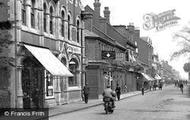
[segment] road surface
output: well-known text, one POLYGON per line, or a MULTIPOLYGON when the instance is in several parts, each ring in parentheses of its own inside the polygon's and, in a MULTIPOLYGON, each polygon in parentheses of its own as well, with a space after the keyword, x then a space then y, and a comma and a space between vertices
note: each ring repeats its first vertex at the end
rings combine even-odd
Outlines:
POLYGON ((152 91, 147 93, 146 92, 144 96, 140 95, 125 99, 120 101, 116 101, 116 108, 113 114, 105 114, 104 110, 103 105, 98 106, 79 111, 66 114, 64 114, 48 118, 51 120, 190 120, 190 97, 188 97, 187 92, 187 87, 185 87, 184 94, 182 94, 178 88, 173 85, 170 86, 167 86, 162 89, 164 90, 160 90, 152 91))

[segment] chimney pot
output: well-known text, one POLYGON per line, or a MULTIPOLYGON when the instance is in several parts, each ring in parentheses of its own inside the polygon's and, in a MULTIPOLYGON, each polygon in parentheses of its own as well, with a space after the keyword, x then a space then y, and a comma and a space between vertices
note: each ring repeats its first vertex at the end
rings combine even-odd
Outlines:
POLYGON ((111 24, 110 23, 110 14, 109 7, 104 7, 104 16, 106 19, 107 23, 111 24))

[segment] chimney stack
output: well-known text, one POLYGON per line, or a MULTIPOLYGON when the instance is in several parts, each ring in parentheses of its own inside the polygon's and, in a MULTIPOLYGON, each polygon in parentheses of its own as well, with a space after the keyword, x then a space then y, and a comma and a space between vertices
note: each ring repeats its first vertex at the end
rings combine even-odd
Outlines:
POLYGON ((100 10, 101 2, 100 4, 99 0, 95 0, 94 4, 94 8, 96 16, 99 17, 100 15, 100 10))
POLYGON ((110 23, 110 14, 109 7, 105 7, 104 12, 104 16, 106 19, 107 23, 111 24, 110 23))

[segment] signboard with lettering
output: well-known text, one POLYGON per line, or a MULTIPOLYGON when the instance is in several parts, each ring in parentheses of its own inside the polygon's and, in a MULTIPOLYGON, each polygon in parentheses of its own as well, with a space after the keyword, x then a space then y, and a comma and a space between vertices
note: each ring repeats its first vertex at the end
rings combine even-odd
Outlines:
POLYGON ((121 61, 125 61, 125 53, 116 53, 116 60, 121 61))
POLYGON ((115 51, 102 51, 102 59, 111 59, 112 60, 116 58, 115 51))

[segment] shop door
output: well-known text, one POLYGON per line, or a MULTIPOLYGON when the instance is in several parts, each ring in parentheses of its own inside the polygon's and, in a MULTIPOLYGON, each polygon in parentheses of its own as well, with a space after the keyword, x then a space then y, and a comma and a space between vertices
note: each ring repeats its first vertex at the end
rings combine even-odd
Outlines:
POLYGON ((44 94, 43 96, 44 90, 44 72, 43 67, 39 64, 37 64, 33 61, 25 61, 24 64, 24 69, 22 71, 22 87, 24 96, 23 97, 23 107, 26 108, 43 108, 44 106, 44 94))

